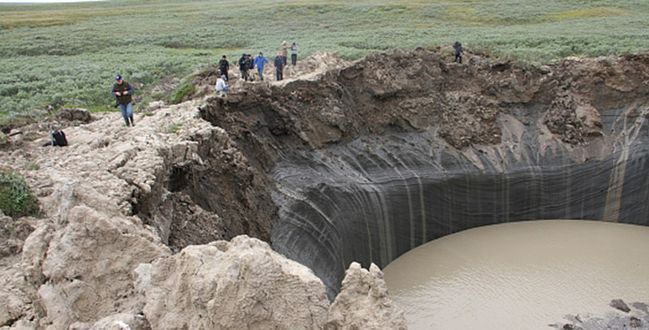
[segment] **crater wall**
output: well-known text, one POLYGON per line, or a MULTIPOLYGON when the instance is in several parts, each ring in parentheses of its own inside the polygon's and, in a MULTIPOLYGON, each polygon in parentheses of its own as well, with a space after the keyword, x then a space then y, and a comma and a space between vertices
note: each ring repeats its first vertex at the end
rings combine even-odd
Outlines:
POLYGON ((603 139, 592 143, 600 145, 592 150, 576 150, 557 143, 544 152, 540 150, 538 131, 530 128, 524 135, 522 141, 514 142, 511 136, 504 136, 502 145, 477 147, 462 151, 447 146, 430 132, 397 134, 386 136, 361 138, 345 145, 304 153, 279 163, 273 173, 279 187, 273 197, 280 208, 279 222, 274 227, 272 238, 274 249, 310 267, 327 285, 330 295, 335 293, 346 268, 352 260, 367 265, 373 262, 382 267, 404 253, 428 241, 456 232, 475 227, 505 222, 538 219, 588 219, 649 225, 649 152, 646 128, 628 145, 613 142, 609 147, 603 139), (611 153, 599 158, 585 159, 576 154, 586 157, 605 150, 611 153))

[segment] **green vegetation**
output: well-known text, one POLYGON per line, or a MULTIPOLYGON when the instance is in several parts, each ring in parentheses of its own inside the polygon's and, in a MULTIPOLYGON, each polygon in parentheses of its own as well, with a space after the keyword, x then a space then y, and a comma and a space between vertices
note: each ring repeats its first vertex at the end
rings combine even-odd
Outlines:
POLYGON ((193 95, 195 91, 195 87, 191 80, 186 80, 180 84, 172 93, 170 97, 170 102, 173 104, 177 104, 187 100, 189 96, 193 95))
POLYGON ((30 171, 35 171, 40 169, 40 166, 36 163, 32 161, 27 161, 24 165, 24 169, 30 171))
POLYGON ((35 215, 39 212, 38 202, 25 181, 24 178, 14 173, 6 172, 0 172, 0 209, 5 214, 9 216, 16 217, 30 215, 35 215))
MULTIPOLYGON (((46 105, 87 107, 97 111, 112 110, 113 99, 109 92, 115 73, 120 73, 135 86, 139 95, 149 94, 153 86, 163 79, 181 77, 215 62, 224 53, 234 63, 242 52, 254 53, 261 50, 271 57, 282 40, 299 42, 302 56, 318 51, 334 51, 346 58, 358 58, 368 53, 393 48, 435 47, 461 40, 467 48, 532 62, 546 62, 567 56, 594 56, 646 51, 649 47, 649 1, 637 0, 439 0, 370 1, 242 0, 237 1, 177 0, 113 0, 76 4, 18 5, 0 4, 0 124, 42 116, 46 105)), ((177 98, 190 87, 185 86, 172 95, 161 97, 177 98)))
POLYGON ((183 126, 183 124, 181 123, 175 123, 168 127, 167 132, 170 134, 178 134, 178 133, 183 126))

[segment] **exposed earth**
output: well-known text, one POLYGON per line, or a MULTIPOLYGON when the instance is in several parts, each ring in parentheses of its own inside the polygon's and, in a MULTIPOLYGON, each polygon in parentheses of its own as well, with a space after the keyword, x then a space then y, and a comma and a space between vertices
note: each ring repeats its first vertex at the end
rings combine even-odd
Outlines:
POLYGON ((39 199, 42 214, 35 218, 0 218, 0 302, 0 329, 118 329, 127 325, 132 329, 323 328, 333 329, 406 328, 402 312, 391 302, 379 267, 345 263, 347 270, 342 284, 323 283, 320 274, 270 249, 274 227, 280 220, 279 207, 273 196, 281 188, 271 171, 291 154, 321 150, 351 142, 361 137, 429 130, 444 142, 440 147, 471 153, 485 146, 504 146, 512 131, 535 127, 544 132, 543 147, 560 145, 573 151, 577 163, 601 157, 614 149, 613 137, 603 130, 602 109, 629 109, 620 115, 641 125, 649 103, 649 55, 630 55, 617 58, 568 59, 553 65, 535 67, 468 54, 465 64, 453 64, 442 52, 419 49, 371 55, 357 62, 345 62, 332 55, 317 55, 290 69, 289 78, 281 82, 234 83, 233 92, 225 98, 210 96, 211 77, 206 75, 198 88, 208 95, 173 106, 155 104, 136 115, 136 127, 125 127, 118 113, 94 115, 89 123, 76 122, 74 117, 24 127, 10 136, 0 155, 0 167, 22 174, 39 199), (63 127, 70 143, 68 147, 41 147, 50 126, 63 127), (524 125, 508 127, 506 119, 515 116, 524 125))

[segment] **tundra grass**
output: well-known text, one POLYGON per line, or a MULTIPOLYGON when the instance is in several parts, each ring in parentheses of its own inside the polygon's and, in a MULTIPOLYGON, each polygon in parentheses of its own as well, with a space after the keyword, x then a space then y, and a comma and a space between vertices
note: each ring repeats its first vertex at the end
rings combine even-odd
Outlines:
POLYGON ((491 52, 498 55, 535 63, 548 62, 567 56, 594 56, 641 52, 649 50, 649 0, 546 0, 509 0, 356 1, 240 0, 236 1, 114 0, 105 2, 47 5, 16 5, 0 4, 0 124, 42 115, 47 105, 81 106, 93 109, 111 109, 113 99, 109 92, 116 72, 137 87, 137 93, 145 94, 162 79, 184 76, 199 68, 215 63, 222 54, 228 55, 233 67, 241 53, 273 55, 283 40, 300 44, 300 57, 322 51, 335 52, 348 59, 356 59, 368 53, 395 48, 433 47, 452 44, 456 40, 462 41, 466 48, 491 52))

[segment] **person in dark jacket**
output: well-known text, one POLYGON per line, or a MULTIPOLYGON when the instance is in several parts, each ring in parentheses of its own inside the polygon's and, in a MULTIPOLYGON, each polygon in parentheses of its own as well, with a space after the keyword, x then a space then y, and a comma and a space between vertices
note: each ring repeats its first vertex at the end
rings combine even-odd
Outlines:
POLYGON ((244 52, 238 62, 242 80, 246 81, 248 80, 249 62, 247 56, 244 52))
POLYGON ((246 63, 248 67, 248 77, 250 81, 254 81, 254 77, 252 73, 254 69, 255 66, 254 59, 251 54, 247 54, 246 57, 246 63))
POLYGON ((221 60, 220 60, 218 64, 221 75, 224 75, 226 78, 226 80, 229 80, 228 69, 229 71, 229 63, 227 60, 226 55, 223 55, 221 60))
POLYGON ((455 62, 462 64, 462 58, 463 48, 461 43, 457 41, 456 41, 453 46, 453 47, 455 51, 455 62))
POLYGON ((119 107, 124 120, 125 120, 126 126, 134 126, 133 112, 132 107, 132 99, 133 89, 131 85, 127 82, 123 80, 122 76, 118 74, 116 77, 116 83, 113 85, 112 92, 116 98, 117 104, 119 107))
POLYGON ((278 52, 275 58, 274 62, 276 73, 276 80, 279 81, 283 79, 283 70, 285 62, 284 63, 284 58, 281 52, 282 51, 278 52))

